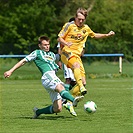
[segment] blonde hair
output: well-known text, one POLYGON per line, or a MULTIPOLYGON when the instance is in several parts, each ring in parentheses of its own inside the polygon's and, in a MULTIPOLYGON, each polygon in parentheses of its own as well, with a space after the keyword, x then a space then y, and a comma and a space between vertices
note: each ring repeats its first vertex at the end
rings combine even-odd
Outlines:
POLYGON ((88 11, 86 9, 82 8, 78 8, 76 12, 76 18, 79 12, 80 13, 85 16, 85 19, 87 17, 88 13, 88 11))

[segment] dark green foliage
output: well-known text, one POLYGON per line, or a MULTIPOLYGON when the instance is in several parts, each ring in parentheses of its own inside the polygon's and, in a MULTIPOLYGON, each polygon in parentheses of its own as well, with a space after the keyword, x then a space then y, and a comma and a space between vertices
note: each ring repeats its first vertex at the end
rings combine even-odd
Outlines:
POLYGON ((115 36, 108 39, 103 39, 96 41, 98 40, 91 39, 91 44, 95 47, 97 51, 93 50, 93 48, 91 52, 94 53, 98 52, 99 53, 124 53, 126 58, 131 60, 132 59, 133 47, 133 42, 132 26, 133 24, 131 20, 132 16, 132 9, 131 0, 125 0, 121 1, 115 0, 108 1, 105 0, 101 1, 97 1, 92 11, 91 13, 90 11, 90 16, 88 19, 88 23, 92 29, 96 32, 100 32, 105 33, 109 32, 110 30, 114 30, 116 34, 115 36))
POLYGON ((92 9, 89 13, 86 23, 96 32, 107 33, 111 30, 114 30, 116 33, 115 37, 110 37, 112 38, 106 39, 96 40, 88 38, 89 41, 94 49, 90 49, 89 45, 86 45, 86 53, 124 53, 126 59, 130 61, 132 60, 133 47, 133 43, 132 38, 133 38, 132 27, 133 23, 132 18, 133 2, 130 0, 109 0, 111 1, 105 0, 70 0, 72 1, 64 0, 60 1, 60 0, 19 0, 0 0, 0 10, 1 8, 0 15, 0 54, 27 54, 33 50, 37 48, 37 40, 40 35, 46 35, 50 37, 52 46, 51 45, 51 49, 56 53, 55 47, 57 43, 57 35, 64 23, 68 21, 70 17, 73 17, 77 8, 80 7, 89 8, 92 3, 95 3, 92 9))

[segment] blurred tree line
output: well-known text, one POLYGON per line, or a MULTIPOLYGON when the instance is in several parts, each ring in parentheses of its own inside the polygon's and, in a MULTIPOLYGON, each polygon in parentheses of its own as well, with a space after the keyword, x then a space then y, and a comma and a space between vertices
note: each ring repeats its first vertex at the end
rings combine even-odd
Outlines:
POLYGON ((57 42, 57 36, 60 30, 64 23, 68 21, 70 18, 74 16, 77 8, 82 7, 87 9, 89 8, 91 9, 87 18, 86 22, 94 32, 107 33, 111 30, 115 31, 116 35, 113 37, 106 39, 101 39, 97 40, 89 38, 86 44, 86 53, 124 53, 126 59, 130 61, 133 59, 132 55, 133 51, 133 33, 132 29, 133 23, 132 17, 133 19, 133 4, 132 0, 73 0, 16 0, 0 0, 0 54, 27 54, 38 47, 37 44, 38 37, 41 35, 47 35, 51 40, 51 48, 55 53, 57 42))

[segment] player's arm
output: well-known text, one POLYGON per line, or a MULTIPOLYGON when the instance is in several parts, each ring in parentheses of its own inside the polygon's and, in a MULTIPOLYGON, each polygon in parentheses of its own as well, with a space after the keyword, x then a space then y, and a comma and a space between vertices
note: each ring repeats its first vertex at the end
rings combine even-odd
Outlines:
POLYGON ((110 31, 110 32, 106 34, 96 33, 95 32, 94 38, 98 39, 101 38, 107 38, 107 37, 115 35, 115 32, 114 31, 110 31))
POLYGON ((62 37, 58 37, 57 41, 61 43, 61 44, 65 46, 65 45, 69 47, 73 44, 70 42, 66 42, 62 37))
POLYGON ((14 71, 22 66, 27 62, 25 58, 21 60, 9 70, 4 73, 4 77, 7 78, 11 76, 14 71))
POLYGON ((61 43, 59 44, 63 44, 62 45, 70 47, 72 44, 71 42, 68 42, 64 39, 67 35, 70 29, 70 23, 65 23, 58 35, 58 37, 57 41, 61 43))

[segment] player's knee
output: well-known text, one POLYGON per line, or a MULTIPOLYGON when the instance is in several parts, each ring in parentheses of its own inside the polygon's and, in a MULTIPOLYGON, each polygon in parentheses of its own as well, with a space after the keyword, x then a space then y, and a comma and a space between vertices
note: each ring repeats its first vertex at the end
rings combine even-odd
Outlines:
POLYGON ((55 90, 60 93, 62 90, 65 90, 64 86, 61 84, 59 84, 57 85, 55 90))
POLYGON ((53 109, 54 113, 58 113, 62 111, 62 99, 58 99, 60 100, 55 100, 53 104, 53 109))

